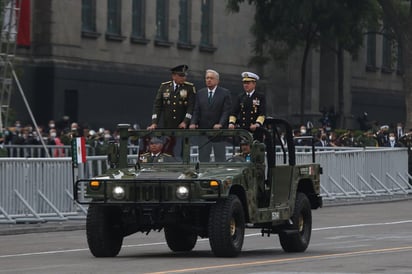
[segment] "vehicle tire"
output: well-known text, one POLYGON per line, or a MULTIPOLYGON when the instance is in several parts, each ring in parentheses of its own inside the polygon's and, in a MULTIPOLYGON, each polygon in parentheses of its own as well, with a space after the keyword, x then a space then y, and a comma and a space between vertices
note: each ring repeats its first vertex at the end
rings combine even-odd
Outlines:
POLYGON ((197 241, 197 235, 194 233, 187 230, 182 229, 178 226, 166 226, 164 229, 166 241, 168 246, 172 251, 177 252, 184 252, 191 251, 194 247, 197 241))
POLYGON ((242 248, 244 239, 245 227, 245 220, 243 207, 238 197, 234 195, 230 195, 228 198, 220 200, 215 204, 212 207, 210 211, 208 231, 209 233, 209 240, 211 248, 215 256, 222 257, 234 257, 238 255, 242 248))
POLYGON ((123 240, 123 233, 121 229, 121 213, 119 208, 115 207, 111 207, 93 204, 91 204, 88 209, 86 224, 86 232, 88 245, 91 252, 95 257, 115 257, 119 252, 121 248, 123 240))
POLYGON ((311 235, 312 225, 311 205, 307 197, 304 193, 298 192, 296 196, 295 207, 294 212, 291 218, 293 224, 289 226, 286 230, 297 230, 297 233, 289 233, 286 231, 279 233, 279 239, 282 247, 285 252, 304 252, 307 248, 309 244, 311 235))

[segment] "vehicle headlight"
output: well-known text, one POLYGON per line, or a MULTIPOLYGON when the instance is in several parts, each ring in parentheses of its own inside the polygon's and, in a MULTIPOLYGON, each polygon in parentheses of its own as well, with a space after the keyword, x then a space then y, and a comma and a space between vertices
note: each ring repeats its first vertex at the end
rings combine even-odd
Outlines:
POLYGON ((120 186, 116 186, 112 191, 113 197, 115 199, 120 200, 124 198, 125 196, 125 192, 124 188, 120 186))
POLYGON ((185 186, 179 186, 176 190, 176 195, 178 199, 182 199, 183 200, 188 198, 189 194, 189 189, 185 186))

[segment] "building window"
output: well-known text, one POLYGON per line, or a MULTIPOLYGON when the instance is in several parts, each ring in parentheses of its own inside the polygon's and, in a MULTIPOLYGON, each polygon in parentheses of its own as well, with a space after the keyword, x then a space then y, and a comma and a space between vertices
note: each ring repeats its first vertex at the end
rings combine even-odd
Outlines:
POLYGON ((366 69, 369 71, 376 71, 376 31, 372 30, 371 29, 367 35, 367 46, 366 51, 367 49, 366 56, 366 69))
POLYGON ((156 3, 156 34, 155 45, 160 46, 164 46, 168 47, 172 45, 168 40, 169 39, 168 34, 168 28, 169 14, 168 16, 169 8, 169 1, 167 0, 157 0, 156 3))
POLYGON ((107 23, 107 27, 106 38, 116 40, 116 37, 120 37, 121 33, 121 1, 119 0, 108 0, 107 23))
POLYGON ((82 8, 81 12, 82 18, 82 35, 86 37, 96 38, 100 35, 96 33, 96 0, 82 0, 82 8))
POLYGON ((201 36, 200 45, 199 49, 202 51, 207 51, 212 52, 216 49, 212 47, 212 43, 213 23, 212 0, 202 0, 201 5, 201 36))
POLYGON ((180 0, 179 3, 180 12, 179 17, 179 31, 178 46, 179 48, 188 49, 193 49, 194 47, 191 43, 191 11, 190 13, 191 7, 191 1, 185 0, 180 0))
POLYGON ((397 49, 397 73, 399 74, 403 74, 404 70, 403 59, 403 53, 402 48, 400 44, 398 44, 397 49))
POLYGON ((146 5, 145 0, 133 0, 132 5, 132 29, 131 42, 145 44, 146 44, 150 41, 144 36, 146 36, 145 27, 145 15, 146 17, 145 9, 146 5))
POLYGON ((389 73, 393 71, 392 68, 392 41, 390 37, 387 35, 389 35, 388 31, 384 31, 382 37, 382 72, 384 72, 389 73))

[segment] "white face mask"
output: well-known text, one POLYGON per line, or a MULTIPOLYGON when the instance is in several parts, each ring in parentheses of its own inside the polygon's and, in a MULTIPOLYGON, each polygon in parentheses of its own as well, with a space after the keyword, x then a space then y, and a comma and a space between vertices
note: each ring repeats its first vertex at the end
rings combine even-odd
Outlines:
POLYGON ((395 137, 392 136, 390 137, 389 138, 390 141, 395 141, 395 137))
POLYGON ((51 128, 54 128, 55 126, 55 124, 49 124, 50 129, 51 128))
POLYGON ((111 137, 111 135, 107 134, 105 134, 104 137, 106 139, 110 139, 111 137))
POLYGON ((306 129, 302 129, 300 130, 301 134, 306 134, 306 129))
POLYGON ((52 137, 56 137, 56 133, 55 132, 51 132, 53 133, 50 133, 51 138, 52 137))

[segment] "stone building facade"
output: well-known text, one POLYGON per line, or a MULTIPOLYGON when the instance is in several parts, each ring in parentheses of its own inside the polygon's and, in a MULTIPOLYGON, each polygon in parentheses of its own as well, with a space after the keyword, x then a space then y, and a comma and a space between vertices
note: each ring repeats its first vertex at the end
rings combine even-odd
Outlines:
MULTIPOLYGON (((228 13, 225 7, 225 1, 210 0, 52 0, 31 0, 31 42, 29 47, 18 48, 16 65, 21 83, 38 123, 46 124, 49 119, 57 120, 67 114, 72 120, 93 128, 103 127, 114 128, 117 123, 136 123, 145 128, 150 122, 153 99, 160 83, 170 79, 170 68, 180 64, 188 64, 190 69, 188 80, 194 83, 198 89, 204 86, 204 70, 211 68, 221 73, 221 85, 231 90, 235 94, 242 91, 240 72, 253 71, 261 74, 262 79, 257 86, 266 93, 268 104, 268 115, 289 119, 295 124, 299 124, 300 70, 301 57, 299 53, 289 57, 288 65, 280 68, 274 64, 259 68, 248 65, 253 52, 251 46, 254 37, 250 34, 254 13, 253 7, 246 3, 241 6, 239 13, 228 13)), ((363 49, 357 60, 345 56, 345 81, 344 85, 345 117, 345 126, 356 127, 356 115, 365 110, 383 122, 399 121, 405 116, 400 75, 395 70, 391 72, 381 70, 379 40, 378 36, 375 52, 376 61, 374 70, 367 66, 367 48, 363 49)), ((321 116, 320 109, 337 106, 337 76, 335 56, 320 49, 313 49, 309 57, 306 86, 305 119, 317 122, 321 116)), ((12 102, 18 119, 29 121, 25 107, 16 92, 12 102)))

